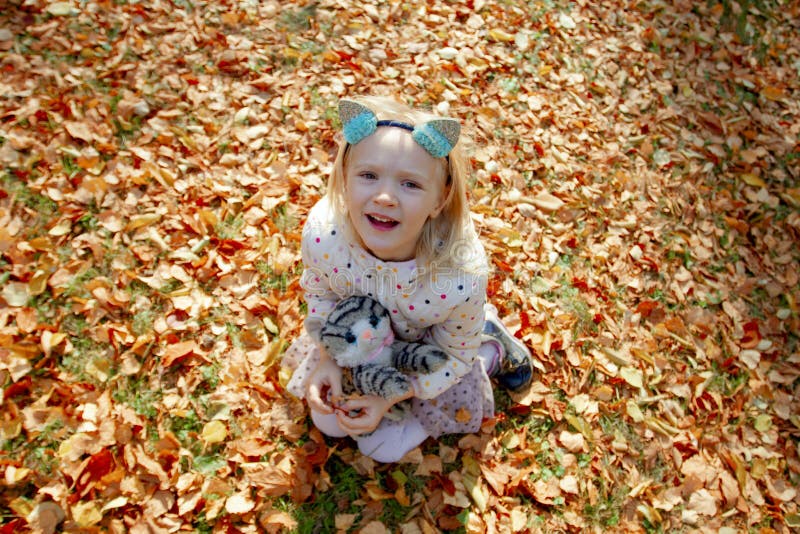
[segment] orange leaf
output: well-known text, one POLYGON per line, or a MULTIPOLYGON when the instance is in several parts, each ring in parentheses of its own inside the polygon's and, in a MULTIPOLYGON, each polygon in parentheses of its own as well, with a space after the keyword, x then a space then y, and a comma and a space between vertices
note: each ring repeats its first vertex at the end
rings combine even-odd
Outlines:
POLYGON ((784 90, 780 88, 773 86, 767 86, 761 91, 761 95, 765 98, 772 101, 777 101, 782 100, 785 96, 784 90))
POLYGON ((196 349, 196 342, 192 340, 183 342, 176 343, 167 347, 162 357, 162 363, 164 367, 168 367, 172 365, 177 361, 190 354, 196 349))

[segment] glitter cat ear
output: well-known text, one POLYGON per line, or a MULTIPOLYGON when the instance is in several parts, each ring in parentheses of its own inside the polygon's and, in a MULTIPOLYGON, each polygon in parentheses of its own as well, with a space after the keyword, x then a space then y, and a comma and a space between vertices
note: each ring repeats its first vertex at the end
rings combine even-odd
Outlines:
POLYGON ((436 158, 446 157, 457 143, 460 135, 460 123, 454 119, 445 118, 433 120, 418 126, 413 126, 399 121, 389 120, 378 121, 374 113, 366 107, 352 100, 342 99, 339 103, 339 114, 343 127, 343 134, 346 141, 351 145, 356 144, 374 132, 378 126, 389 126, 398 127, 410 131, 415 141, 430 154, 436 158))
POLYGON ((352 100, 342 99, 339 103, 339 116, 343 126, 343 134, 346 141, 352 145, 356 144, 374 132, 377 126, 377 118, 373 112, 364 106, 352 100))
POLYGON ((432 155, 433 157, 440 158, 447 156, 457 143, 460 135, 460 125, 457 120, 444 118, 430 121, 414 128, 412 135, 416 142, 432 155))

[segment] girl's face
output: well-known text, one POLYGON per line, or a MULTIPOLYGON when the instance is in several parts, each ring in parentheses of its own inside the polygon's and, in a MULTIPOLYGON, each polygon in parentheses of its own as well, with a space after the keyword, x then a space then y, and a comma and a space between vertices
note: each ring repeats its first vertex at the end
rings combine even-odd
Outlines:
POLYGON ((385 261, 404 261, 414 258, 417 243, 428 218, 435 218, 440 212, 446 197, 445 170, 442 161, 433 157, 415 142, 409 132, 395 127, 379 127, 373 134, 351 147, 345 167, 345 201, 350 220, 363 246, 376 257, 385 261))

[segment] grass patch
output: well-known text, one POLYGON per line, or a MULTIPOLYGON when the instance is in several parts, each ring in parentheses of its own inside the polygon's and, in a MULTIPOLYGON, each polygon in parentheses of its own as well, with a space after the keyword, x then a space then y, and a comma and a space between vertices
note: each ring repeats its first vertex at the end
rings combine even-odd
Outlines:
POLYGON ((123 377, 120 381, 112 396, 115 401, 126 404, 133 408, 136 413, 150 419, 156 418, 158 414, 158 408, 157 403, 161 403, 162 393, 160 389, 151 389, 147 381, 147 377, 123 377))
POLYGON ((289 497, 282 498, 278 503, 299 522, 295 532, 299 534, 310 534, 320 532, 332 532, 336 531, 334 520, 336 514, 348 513, 360 515, 362 506, 353 504, 360 496, 364 486, 368 480, 357 473, 353 467, 347 464, 334 454, 325 465, 325 468, 330 477, 331 489, 325 492, 317 492, 312 500, 298 505, 294 504, 289 497))

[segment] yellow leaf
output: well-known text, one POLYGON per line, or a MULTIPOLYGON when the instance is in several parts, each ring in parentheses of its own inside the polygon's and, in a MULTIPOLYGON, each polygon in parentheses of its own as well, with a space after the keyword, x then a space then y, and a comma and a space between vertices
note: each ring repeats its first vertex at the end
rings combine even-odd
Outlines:
POLYGON ((756 187, 765 187, 766 183, 759 177, 751 173, 744 173, 739 177, 747 184, 756 187))
POLYGON ((489 33, 490 38, 496 41, 507 42, 511 42, 515 40, 515 36, 501 29, 491 29, 489 33))
POLYGON ((76 523, 81 527, 89 527, 100 522, 103 518, 101 513, 93 502, 79 502, 72 507, 72 516, 76 523))
POLYGON ((15 484, 25 479, 31 471, 30 469, 23 467, 17 467, 13 465, 9 465, 6 470, 5 475, 5 479, 6 483, 10 486, 15 484))
POLYGON ((62 236, 68 234, 71 230, 72 226, 70 221, 67 219, 61 221, 47 232, 52 236, 62 236))
POLYGON ((629 384, 634 387, 639 388, 643 388, 643 374, 640 370, 630 367, 622 367, 620 370, 620 376, 629 384))
POLYGON ((582 418, 577 416, 570 413, 565 413, 564 416, 566 420, 588 440, 591 441, 593 437, 590 425, 582 418))
POLYGON ((134 216, 125 227, 125 231, 129 231, 134 230, 141 227, 149 225, 156 222, 161 218, 161 214, 150 213, 152 214, 146 214, 134 216))
POLYGON ((59 332, 54 333, 47 330, 42 333, 41 340, 41 345, 45 355, 49 356, 52 350, 56 347, 66 339, 66 334, 59 332))
POLYGON ((206 424, 203 429, 201 436, 202 440, 208 445, 222 442, 227 438, 228 434, 227 429, 224 423, 218 420, 214 420, 206 424))
POLYGON ((754 427, 757 431, 761 432, 765 432, 769 431, 772 426, 772 420, 770 416, 766 414, 762 414, 757 416, 754 423, 754 427))
POLYGON ((30 295, 33 296, 39 295, 45 291, 47 285, 47 281, 49 277, 48 273, 42 270, 37 270, 33 276, 28 283, 28 290, 30 295))
POLYGON ((637 403, 633 400, 629 399, 626 404, 626 411, 627 415, 631 417, 636 423, 644 421, 644 417, 643 413, 637 403))
POLYGON ((465 456, 463 460, 465 468, 463 472, 463 483, 465 488, 475 503, 478 509, 483 513, 488 507, 488 493, 487 489, 483 487, 480 467, 477 461, 473 458, 469 456, 465 456))

